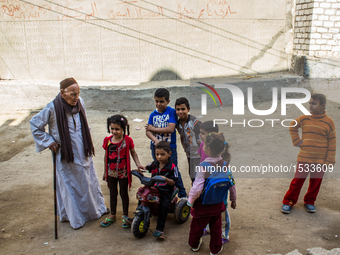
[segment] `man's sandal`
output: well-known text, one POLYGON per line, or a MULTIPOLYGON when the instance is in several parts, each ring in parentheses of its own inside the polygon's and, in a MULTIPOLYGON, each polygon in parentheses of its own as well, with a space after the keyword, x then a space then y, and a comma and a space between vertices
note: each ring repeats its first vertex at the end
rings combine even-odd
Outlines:
POLYGON ((113 219, 107 218, 105 220, 101 222, 101 226, 103 227, 107 227, 114 223, 116 220, 117 219, 113 219))

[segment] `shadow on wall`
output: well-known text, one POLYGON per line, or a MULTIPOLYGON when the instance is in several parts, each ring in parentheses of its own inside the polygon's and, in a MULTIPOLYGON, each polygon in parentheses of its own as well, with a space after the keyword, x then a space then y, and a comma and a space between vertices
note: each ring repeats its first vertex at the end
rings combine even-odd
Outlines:
POLYGON ((167 69, 164 69, 159 71, 149 80, 152 81, 157 81, 174 80, 182 80, 182 78, 175 72, 171 70, 167 69))

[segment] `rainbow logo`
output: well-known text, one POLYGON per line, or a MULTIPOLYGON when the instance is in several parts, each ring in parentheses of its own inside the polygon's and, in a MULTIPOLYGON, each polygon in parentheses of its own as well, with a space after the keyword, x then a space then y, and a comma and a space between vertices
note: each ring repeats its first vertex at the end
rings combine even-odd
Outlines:
MULTIPOLYGON (((214 92, 214 93, 217 97, 218 98, 222 108, 222 105, 223 107, 221 99, 219 95, 215 89, 211 86, 207 84, 200 82, 196 82, 198 83, 205 86, 210 89, 210 90, 214 92)), ((217 105, 216 101, 214 97, 210 91, 204 88, 198 87, 197 88, 202 90, 206 92, 213 100, 215 104, 216 107, 217 105)))

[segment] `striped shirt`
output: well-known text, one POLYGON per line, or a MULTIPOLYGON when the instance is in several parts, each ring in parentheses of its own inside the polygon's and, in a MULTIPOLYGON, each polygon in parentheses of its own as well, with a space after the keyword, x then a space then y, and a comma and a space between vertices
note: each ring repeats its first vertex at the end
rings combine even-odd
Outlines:
POLYGON ((297 158, 299 162, 311 163, 320 164, 335 164, 336 142, 336 133, 334 121, 324 112, 322 115, 303 115, 297 118, 295 121, 291 122, 289 129, 292 140, 294 146, 298 145, 302 140, 303 142, 300 146, 300 151, 297 158), (302 130, 302 138, 301 140, 298 131, 300 127, 302 130), (297 123, 297 124, 294 128, 293 126, 297 123))

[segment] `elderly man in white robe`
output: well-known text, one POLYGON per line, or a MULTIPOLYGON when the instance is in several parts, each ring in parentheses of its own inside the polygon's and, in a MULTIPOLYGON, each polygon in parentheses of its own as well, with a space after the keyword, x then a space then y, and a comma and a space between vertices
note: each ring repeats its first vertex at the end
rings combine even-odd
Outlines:
POLYGON ((89 220, 94 220, 109 212, 105 205, 104 200, 93 162, 94 149, 89 128, 87 121, 84 102, 79 96, 80 90, 79 86, 75 79, 68 78, 60 82, 60 92, 55 99, 51 102, 41 111, 30 120, 31 129, 35 142, 37 152, 43 151, 44 149, 48 148, 56 153, 57 199, 57 208, 60 221, 69 221, 72 228, 77 229, 81 228, 89 220), (45 126, 49 124, 49 133, 45 132, 45 126))

